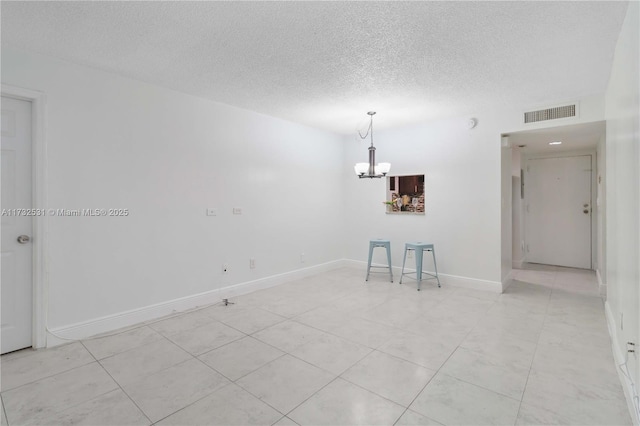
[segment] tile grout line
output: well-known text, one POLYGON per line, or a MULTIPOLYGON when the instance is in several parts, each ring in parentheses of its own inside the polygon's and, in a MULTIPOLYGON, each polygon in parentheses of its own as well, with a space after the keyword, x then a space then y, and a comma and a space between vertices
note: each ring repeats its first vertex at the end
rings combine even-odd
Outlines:
MULTIPOLYGON (((438 373, 446 363, 457 350, 460 346, 460 342, 435 372, 431 378, 425 384, 420 391, 417 392, 415 397, 412 400, 407 406, 403 412, 394 423, 394 425, 400 420, 409 409, 410 407, 438 373)), ((421 365, 415 363, 411 361, 389 354, 386 353, 386 352, 378 351, 382 353, 413 364, 423 368, 428 369, 427 368, 421 365)), ((437 302, 434 308, 444 302, 447 298, 447 296, 452 297, 450 296, 458 292, 457 288, 455 292, 454 290, 451 294, 447 295, 442 299, 437 302)), ((475 327, 466 333, 464 338, 460 339, 462 343, 468 336, 475 328, 475 327)), ((417 413, 423 416, 425 415, 421 413, 417 413)), ((426 417, 431 419, 429 416, 424 416, 426 417)), ((379 350, 376 347, 375 351, 379 350)), ((490 307, 485 313, 489 311, 490 307)), ((417 335, 419 333, 412 333, 417 335)), ((377 346, 379 347, 383 345, 377 346)))
POLYGON ((245 377, 263 367, 274 362, 279 359, 283 358, 285 356, 290 354, 284 352, 281 356, 267 363, 255 370, 237 379, 236 381, 232 382, 242 389, 244 391, 248 393, 266 405, 270 407, 276 411, 276 412, 281 413, 285 418, 287 415, 258 396, 253 393, 248 389, 247 389, 237 382, 239 380, 245 377))
POLYGON ((80 342, 87 352, 93 357, 95 361, 110 378, 111 378, 121 391, 122 391, 149 422, 149 424, 153 424, 150 418, 146 414, 123 388, 119 382, 113 377, 101 363, 89 350, 84 344, 81 340, 80 342))
MULTIPOLYGON (((379 348, 385 343, 379 345, 361 359, 339 375, 336 379, 340 378, 362 389, 386 400, 396 405, 398 405, 404 408, 403 412, 394 423, 394 424, 408 411, 410 406, 420 394, 437 374, 444 365, 453 354, 460 346, 458 345, 449 355, 439 368, 435 372, 434 374, 416 395, 410 403, 405 407, 398 403, 389 399, 386 397, 366 388, 343 377, 342 375, 360 361, 368 356, 372 353, 377 351, 381 353, 414 365, 431 371, 435 371, 424 366, 391 354, 388 354, 379 350, 379 348)), ((367 307, 367 310, 374 309, 386 303, 395 298, 395 295, 389 297, 384 301, 371 307, 367 307)), ((457 290, 450 293, 451 294, 446 294, 445 297, 437 301, 437 303, 433 306, 434 308, 438 305, 444 302, 447 298, 456 293, 458 289, 457 290)), ((357 318, 370 322, 375 325, 384 324, 364 318, 358 316, 357 318)), ((328 332, 326 332, 333 335, 338 338, 349 341, 353 343, 360 344, 351 340, 335 334, 328 332)), ((461 341, 463 341, 471 332, 475 328, 473 328, 467 332, 465 336, 461 341)), ((393 326, 387 326, 404 332, 401 328, 393 326)), ((420 334, 410 331, 406 331, 406 332, 418 336, 420 334)), ((492 308, 490 307, 482 314, 485 315, 492 308)), ((308 398, 307 400, 317 393, 323 389, 320 389, 315 393, 308 398)), ((492 299, 492 306, 495 305, 496 301, 492 299)), ((487 299, 477 298, 473 298, 484 301, 487 299)), ((291 411, 303 404, 306 400, 300 404, 291 411)), ((418 317, 422 314, 417 314, 418 317)), ((329 382, 325 387, 329 385, 329 382)), ((332 382, 336 380, 334 379, 332 382)))
MULTIPOLYGON (((235 383, 231 382, 224 385, 205 395, 177 410, 159 419, 155 422, 150 423, 154 425, 188 408, 210 396, 219 391, 235 383)), ((228 380, 228 378, 224 377, 228 380)))
MULTIPOLYGON (((341 377, 344 371, 340 374, 337 375, 296 356, 287 351, 283 351, 285 353, 276 359, 271 361, 264 365, 268 365, 285 356, 288 355, 293 358, 305 363, 313 367, 335 376, 335 377, 323 386, 314 392, 286 413, 285 412, 284 416, 290 419, 289 414, 302 405, 310 399, 339 378, 348 382, 368 392, 370 392, 397 405, 401 405, 394 402, 369 390, 364 388, 341 377)), ((376 350, 375 348, 373 349, 364 345, 359 345, 371 349, 371 350, 368 354, 364 356, 350 367, 345 370, 346 371, 376 350)), ((261 401, 270 406, 272 406, 268 403, 252 393, 247 389, 236 383, 240 387, 261 401)), ((334 335, 334 337, 340 338, 340 339, 354 343, 356 343, 352 341, 339 336, 334 335)), ((315 329, 324 333, 331 334, 329 333, 311 326, 308 327, 315 329)), ((275 411, 282 412, 274 407, 271 407, 277 410, 275 411)), ((245 377, 253 372, 247 373, 244 377, 245 377)), ((294 321, 293 317, 288 319, 294 321)), ((283 350, 277 347, 275 348, 282 351, 283 350)), ((296 316, 296 317, 305 313, 304 312, 296 316)), ((306 324, 298 323, 307 326, 306 324)), ((264 367, 262 365, 259 369, 264 367)), ((308 342, 304 344, 312 343, 308 342)), ((311 341, 318 340, 315 339, 311 341)), ((258 340, 262 342, 261 340, 257 339, 258 340)), ((262 343, 269 344, 264 342, 262 343)), ((298 346, 299 347, 305 344, 298 346)), ((240 380, 241 378, 236 380, 240 380)))
POLYGON ((299 407, 305 403, 310 399, 328 386, 335 381, 340 378, 339 376, 335 376, 335 377, 323 386, 321 387, 316 391, 311 394, 311 395, 295 406, 284 415, 288 417, 289 417, 289 415, 299 407))
MULTIPOLYGON (((274 346, 255 338, 251 337, 251 335, 245 335, 244 337, 235 340, 219 347, 206 352, 197 356, 192 356, 205 366, 226 379, 230 382, 206 395, 166 416, 152 424, 155 424, 189 407, 219 391, 233 384, 237 386, 277 412, 281 414, 283 413, 246 389, 236 382, 244 377, 273 362, 289 354, 274 346), (204 362, 199 357, 245 338, 250 337, 260 342, 279 350, 279 351, 284 352, 276 358, 236 379, 235 381, 226 376, 225 374, 204 362)), ((280 420, 286 416, 284 413, 280 420)))
MULTIPOLYGON (((85 366, 95 361, 89 361, 79 365, 51 374, 41 377, 36 379, 8 389, 3 390, 0 392, 4 394, 4 393, 16 390, 25 386, 33 384, 41 380, 47 379, 56 376, 60 374, 66 373, 77 368, 85 366)), ((66 344, 59 346, 66 346, 71 345, 75 343, 80 343, 80 341, 77 341, 66 344)), ((42 349, 34 350, 36 351, 43 351, 47 349, 46 347, 42 349)))
MULTIPOLYGON (((437 375, 445 364, 450 359, 460 346, 458 345, 449 355, 446 360, 442 363, 435 373, 429 380, 416 395, 408 405, 402 415, 398 418, 394 424, 398 422, 401 417, 408 411, 411 406, 416 400, 437 375)), ((421 413, 416 411, 419 414, 431 419, 431 418, 421 413)), ((438 420, 432 419, 432 420, 436 421, 440 423, 438 420)), ((468 331, 467 335, 471 332, 472 331, 468 331)))
POLYGON ((545 313, 542 326, 539 334, 538 332, 538 337, 527 376, 520 401, 518 407, 518 409, 514 423, 514 426, 517 422, 521 411, 524 398, 531 373, 536 354, 538 350, 540 339, 544 326, 547 321, 549 310, 549 305, 550 305, 554 287, 555 287, 555 281, 557 278, 557 273, 558 272, 554 271, 554 278, 551 290, 549 293, 545 309, 545 313))
MULTIPOLYGON (((461 339, 460 343, 456 347, 450 354, 447 358, 441 365, 431 379, 425 385, 416 396, 408 406, 404 412, 408 411, 410 407, 429 384, 433 379, 440 371, 458 349, 466 349, 461 345, 466 339, 478 326, 477 324, 476 326, 466 333, 465 337, 461 339)), ((454 379, 462 382, 496 394, 513 400, 515 401, 515 399, 511 397, 487 388, 447 374, 445 373, 441 373, 454 379)), ((485 311, 481 316, 485 316, 497 302, 497 300, 495 300, 492 306, 485 311)), ((551 291, 549 295, 549 299, 551 295, 551 291)), ((484 300, 483 298, 478 300, 484 300)), ((516 422, 517 420, 517 414, 516 416, 516 422)), ((425 415, 420 413, 418 414, 425 415)), ((532 360, 533 363, 533 357, 532 360)), ((525 386, 526 389, 526 383, 525 386)))
MULTIPOLYGON (((168 338, 168 337, 156 330, 151 327, 148 327, 151 329, 171 344, 183 351, 191 357, 191 359, 185 359, 185 360, 158 370, 149 375, 156 374, 169 369, 193 360, 196 360, 208 368, 221 375, 226 379, 229 380, 227 377, 218 372, 198 358, 198 356, 192 354, 168 338)), ((101 363, 100 360, 95 359, 98 363, 107 373, 134 404, 143 414, 149 421, 152 425, 168 417, 185 408, 186 406, 162 418, 155 422, 152 421, 124 389, 120 383, 111 375, 101 363)), ((128 352, 142 346, 136 346, 136 347, 129 349, 126 351, 103 358, 103 359, 107 359, 120 354, 128 352)), ((205 398, 218 390, 223 388, 219 388, 208 394, 198 399, 198 401, 205 398)), ((176 315, 166 319, 174 318, 182 315, 176 315)), ((193 405, 196 401, 187 406, 193 405)), ((182 331, 188 331, 187 329, 182 331)))
MULTIPOLYGON (((198 358, 198 356, 192 354, 188 351, 173 341, 163 334, 154 329, 154 330, 170 343, 174 345, 189 355, 192 358, 177 363, 150 374, 156 374, 166 370, 172 368, 190 361, 195 360, 202 364, 206 367, 210 369, 219 374, 226 379, 229 380, 228 378, 211 367, 198 358)), ((149 420, 151 425, 155 425, 155 424, 176 413, 184 409, 209 396, 219 390, 229 385, 227 384, 211 392, 188 405, 179 409, 160 419, 155 422, 152 421, 140 407, 138 407, 149 420)), ((193 327, 188 330, 184 330, 178 333, 191 330, 198 327, 193 327)), ((133 400, 127 393, 128 397, 133 400)), ((121 384, 116 381, 116 383, 121 384)), ((123 392, 125 392, 123 388, 123 392)))
POLYGON ((7 423, 7 426, 10 426, 9 420, 6 412, 6 408, 4 404, 3 397, 0 393, 0 399, 2 402, 2 410, 7 423))

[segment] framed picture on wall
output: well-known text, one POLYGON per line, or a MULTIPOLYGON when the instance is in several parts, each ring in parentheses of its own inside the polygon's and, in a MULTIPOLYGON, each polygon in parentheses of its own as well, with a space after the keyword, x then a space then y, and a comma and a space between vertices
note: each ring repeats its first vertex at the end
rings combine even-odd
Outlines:
POLYGON ((387 214, 425 214, 425 175, 419 175, 387 176, 386 199, 387 214))

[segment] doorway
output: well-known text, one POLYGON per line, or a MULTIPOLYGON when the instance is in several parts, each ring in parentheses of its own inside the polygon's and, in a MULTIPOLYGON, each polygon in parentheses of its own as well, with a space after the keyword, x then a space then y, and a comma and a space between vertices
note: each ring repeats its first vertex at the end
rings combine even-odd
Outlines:
POLYGON ((46 297, 46 270, 45 266, 47 229, 46 206, 46 148, 44 134, 44 95, 39 92, 3 84, 1 101, 2 119, 1 149, 2 173, 1 177, 2 191, 2 240, 1 244, 2 264, 1 298, 2 302, 1 327, 1 352, 5 353, 29 347, 37 348, 46 347, 46 313, 44 301, 46 297))
POLYGON ((585 269, 592 269, 592 204, 591 197, 592 155, 575 156, 540 158, 531 158, 527 160, 525 178, 528 183, 525 199, 525 222, 526 258, 529 263, 534 263, 585 269))
POLYGON ((599 162, 597 153, 604 149, 606 125, 604 121, 515 132, 508 135, 508 149, 503 152, 503 156, 511 155, 511 175, 509 193, 511 201, 511 251, 512 267, 518 269, 525 263, 536 263, 585 269, 599 269, 601 248, 604 243, 598 219, 602 213, 597 182, 599 162))
POLYGON ((1 135, 1 171, 2 217, 1 268, 2 272, 1 291, 2 308, 1 321, 1 352, 5 353, 32 346, 32 257, 30 241, 32 237, 31 156, 31 102, 2 96, 1 101, 2 130, 1 135))

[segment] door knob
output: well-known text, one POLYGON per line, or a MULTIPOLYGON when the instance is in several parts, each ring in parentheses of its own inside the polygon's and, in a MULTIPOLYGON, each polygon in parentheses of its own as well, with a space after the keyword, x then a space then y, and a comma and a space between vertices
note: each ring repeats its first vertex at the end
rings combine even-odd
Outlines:
POLYGON ((23 244, 25 244, 29 242, 30 241, 30 237, 26 235, 19 235, 17 239, 18 243, 23 244))

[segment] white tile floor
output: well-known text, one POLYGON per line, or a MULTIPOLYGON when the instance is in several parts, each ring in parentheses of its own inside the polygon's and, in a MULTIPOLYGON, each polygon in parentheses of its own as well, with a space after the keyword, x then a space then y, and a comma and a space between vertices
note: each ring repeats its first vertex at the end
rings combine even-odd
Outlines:
POLYGON ((26 350, 2 356, 2 424, 165 425, 423 425, 484 424, 507 425, 546 424, 607 425, 632 424, 611 353, 602 300, 598 296, 594 273, 586 271, 532 265, 516 272, 514 282, 503 295, 444 286, 440 290, 430 282, 418 293, 414 283, 391 284, 379 273, 365 283, 363 270, 344 268, 236 298, 231 306, 215 305, 131 328, 114 335, 38 351, 26 350))

